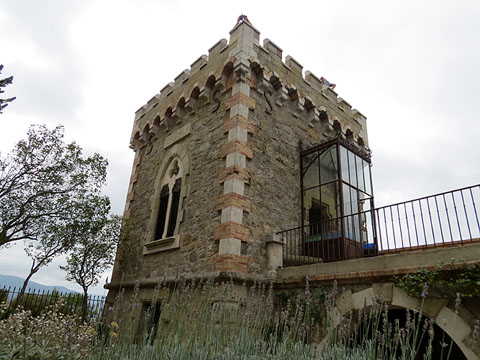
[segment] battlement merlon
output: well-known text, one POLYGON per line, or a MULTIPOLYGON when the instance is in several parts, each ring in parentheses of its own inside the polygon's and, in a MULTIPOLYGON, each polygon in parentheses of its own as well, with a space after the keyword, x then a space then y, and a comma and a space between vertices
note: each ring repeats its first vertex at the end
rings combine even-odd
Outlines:
POLYGON ((351 123, 348 127, 358 128, 358 134, 368 147, 366 136, 366 117, 339 96, 334 90, 318 77, 308 70, 303 75, 303 66, 291 56, 287 55, 283 63, 282 58, 283 50, 269 39, 265 38, 263 42, 263 46, 259 44, 260 33, 249 21, 240 20, 230 32, 230 41, 222 39, 215 43, 208 51, 209 56, 203 55, 193 62, 190 67, 179 74, 174 81, 168 84, 146 104, 136 111, 131 140, 140 135, 145 128, 152 128, 154 119, 163 120, 167 114, 175 114, 176 107, 180 102, 183 106, 190 103, 194 103, 199 94, 208 95, 210 89, 206 89, 209 78, 214 77, 217 82, 221 78, 224 65, 230 61, 234 61, 234 67, 242 66, 242 71, 248 70, 255 62, 264 71, 263 77, 267 82, 276 81, 281 87, 280 94, 288 93, 291 99, 299 102, 295 116, 302 112, 306 96, 316 109, 326 109, 332 118, 351 123))

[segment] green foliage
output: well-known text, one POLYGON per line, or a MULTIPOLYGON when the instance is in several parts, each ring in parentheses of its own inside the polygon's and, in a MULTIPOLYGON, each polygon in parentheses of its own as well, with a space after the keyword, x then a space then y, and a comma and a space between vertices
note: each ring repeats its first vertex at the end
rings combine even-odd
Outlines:
POLYGON ((62 270, 67 271, 66 279, 70 281, 74 281, 87 291, 90 286, 98 285, 98 279, 103 272, 113 265, 116 246, 119 239, 122 222, 122 218, 117 216, 113 216, 109 218, 101 218, 91 220, 89 225, 81 235, 77 237, 75 246, 67 258, 67 266, 60 266, 62 270))
POLYGON ((55 305, 57 310, 58 311, 65 315, 72 315, 81 316, 81 308, 84 297, 82 294, 75 293, 71 294, 62 294, 55 290, 51 292, 45 293, 29 293, 17 296, 11 302, 14 306, 30 312, 33 317, 38 316, 44 312, 50 307, 55 305))
POLYGON ((120 292, 115 306, 107 311, 104 323, 79 324, 74 317, 63 315, 58 307, 52 310, 48 308, 36 317, 25 311, 16 312, 7 319, 0 321, 0 359, 29 359, 33 360, 62 359, 107 360, 213 359, 330 360, 336 359, 357 360, 398 359, 413 360, 424 354, 423 359, 449 359, 451 351, 447 348, 442 354, 432 354, 433 329, 434 321, 426 321, 422 315, 423 303, 418 311, 407 311, 405 324, 401 326, 398 320, 393 324, 388 321, 388 308, 374 300, 373 305, 363 309, 353 318, 351 313, 329 328, 334 336, 330 337, 319 331, 318 324, 313 318, 308 319, 309 308, 324 308, 323 317, 332 311, 337 291, 337 286, 320 288, 318 292, 309 289, 308 278, 303 292, 282 291, 274 298, 272 285, 255 283, 250 288, 237 286, 230 282, 215 283, 213 279, 186 281, 180 278, 175 285, 162 282, 158 284, 150 303, 140 300, 138 284, 129 300, 124 298, 124 293, 120 292), (274 301, 285 305, 275 311, 274 301), (428 339, 425 349, 421 348, 422 339, 428 339), (320 343, 323 339, 327 339, 317 348, 312 343, 320 343), (162 294, 162 300, 157 299, 157 294, 162 294))
MULTIPOLYGON (((23 360, 45 360, 56 359, 73 360, 88 359, 92 350, 95 324, 79 324, 77 316, 65 315, 59 310, 58 305, 46 308, 37 316, 33 316, 30 311, 23 310, 12 313, 9 317, 0 321, 0 359, 23 360)), ((0 306, 0 314, 4 307, 0 306)))
MULTIPOLYGON (((5 92, 2 88, 3 88, 13 83, 13 76, 9 77, 2 79, 0 79, 0 94, 1 94, 5 92)), ((13 98, 0 98, 0 114, 2 114, 2 110, 11 102, 17 98, 15 97, 11 97, 13 98)), ((3 65, 0 65, 0 75, 4 67, 3 65)))
POLYGON ((60 298, 60 294, 55 291, 46 295, 36 294, 23 294, 21 297, 13 299, 12 301, 17 307, 21 307, 22 309, 30 312, 31 316, 39 316, 46 308, 55 304, 59 302, 60 298))
POLYGON ((319 287, 312 290, 310 294, 303 294, 293 290, 281 290, 275 293, 276 298, 275 302, 279 308, 286 309, 292 315, 293 309, 299 308, 303 308, 306 310, 305 314, 316 320, 322 319, 325 313, 327 307, 326 304, 326 295, 331 288, 325 287, 319 287))
MULTIPOLYGON (((59 126, 50 131, 46 126, 33 126, 28 130, 27 139, 19 141, 12 152, 5 158, 0 158, 0 246, 19 240, 41 241, 39 252, 43 252, 43 247, 49 248, 61 238, 63 247, 69 246, 75 241, 75 237, 89 221, 91 215, 107 217, 110 207, 108 198, 100 196, 101 187, 105 183, 107 162, 103 157, 97 154, 86 158, 82 157, 82 149, 75 143, 65 144, 63 138, 63 127, 59 126)), ((35 252, 35 245, 31 250, 35 252)))
POLYGON ((441 263, 433 270, 428 270, 424 269, 411 273, 396 277, 395 282, 397 286, 403 289, 411 296, 421 297, 426 283, 431 296, 443 297, 451 300, 455 299, 458 293, 465 300, 480 299, 480 263, 463 266, 461 260, 452 259, 452 261, 447 263, 441 263))
MULTIPOLYGON (((82 305, 82 319, 86 319, 88 308, 87 299, 87 295, 89 287, 97 285, 100 277, 105 271, 114 264, 116 246, 120 237, 122 226, 122 217, 114 216, 107 218, 103 215, 97 216, 93 211, 89 220, 82 228, 82 232, 78 234, 75 238, 76 243, 67 257, 67 264, 59 267, 67 272, 66 279, 75 282, 81 286, 84 292, 84 297, 82 305)), ((93 202, 92 209, 97 208, 93 202)))

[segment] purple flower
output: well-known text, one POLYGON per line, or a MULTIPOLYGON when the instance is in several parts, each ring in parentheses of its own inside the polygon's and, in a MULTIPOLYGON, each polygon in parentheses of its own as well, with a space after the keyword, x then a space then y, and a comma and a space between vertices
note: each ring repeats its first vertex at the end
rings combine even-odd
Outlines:
POLYGON ((425 298, 428 296, 428 285, 425 281, 421 295, 424 299, 425 298))

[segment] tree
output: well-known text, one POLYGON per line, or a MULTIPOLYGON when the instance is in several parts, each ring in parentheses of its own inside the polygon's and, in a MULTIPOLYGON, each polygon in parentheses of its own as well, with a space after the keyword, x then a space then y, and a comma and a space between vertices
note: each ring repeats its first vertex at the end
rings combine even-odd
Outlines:
POLYGON ((60 266, 61 269, 67 272, 66 277, 67 281, 73 281, 82 287, 84 294, 82 306, 82 320, 86 319, 88 304, 88 289, 92 286, 97 285, 100 277, 106 270, 112 266, 114 262, 116 246, 123 237, 120 230, 125 230, 128 226, 122 223, 122 218, 117 216, 113 216, 107 219, 103 217, 94 218, 88 223, 86 223, 81 236, 77 238, 76 243, 72 251, 68 256, 66 266, 60 266))
MULTIPOLYGON (((1 89, 5 87, 8 85, 12 84, 13 80, 13 75, 9 77, 2 79, 0 79, 0 94, 4 93, 4 90, 1 89)), ((3 109, 8 105, 8 103, 16 99, 16 97, 11 97, 13 98, 8 98, 4 99, 0 98, 0 114, 1 114, 3 109)), ((2 71, 4 66, 0 64, 0 75, 2 71)))
POLYGON ((82 149, 75 143, 65 144, 63 138, 64 127, 59 126, 50 131, 47 127, 43 126, 31 126, 26 140, 19 141, 10 155, 5 158, 0 158, 0 246, 19 240, 37 241, 41 239, 47 241, 54 235, 62 231, 66 232, 73 231, 85 214, 85 206, 93 199, 100 199, 100 190, 106 179, 107 160, 98 154, 86 158, 82 158, 82 149))
POLYGON ((110 208, 109 200, 105 197, 91 196, 82 205, 82 211, 79 216, 73 221, 65 223, 57 223, 46 233, 36 241, 26 240, 26 244, 25 251, 32 260, 30 271, 24 282, 21 290, 18 296, 20 298, 24 293, 31 277, 43 267, 48 265, 55 257, 66 253, 72 249, 76 243, 83 235, 83 233, 93 219, 107 219, 110 208))

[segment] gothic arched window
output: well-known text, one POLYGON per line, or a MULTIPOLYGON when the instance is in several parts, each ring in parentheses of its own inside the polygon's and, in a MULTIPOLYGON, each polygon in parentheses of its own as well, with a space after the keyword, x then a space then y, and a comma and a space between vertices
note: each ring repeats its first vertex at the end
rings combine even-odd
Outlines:
POLYGON ((177 218, 179 210, 183 171, 179 162, 176 158, 169 166, 165 174, 161 184, 160 201, 156 223, 154 240, 158 240, 174 236, 177 223, 177 218))

